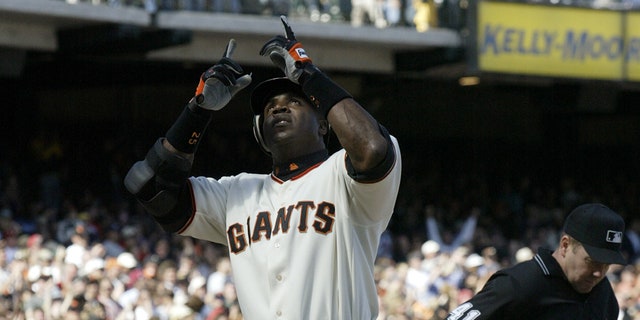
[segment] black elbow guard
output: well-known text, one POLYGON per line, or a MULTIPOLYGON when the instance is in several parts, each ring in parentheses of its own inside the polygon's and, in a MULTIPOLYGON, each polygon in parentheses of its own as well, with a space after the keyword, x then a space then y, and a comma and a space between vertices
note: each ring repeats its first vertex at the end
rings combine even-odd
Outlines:
POLYGON ((192 161, 169 151, 162 144, 162 138, 157 140, 153 147, 148 152, 144 160, 136 162, 129 171, 124 180, 124 184, 128 191, 133 194, 148 212, 159 222, 164 225, 165 223, 176 220, 187 220, 180 216, 170 217, 167 215, 172 212, 178 203, 179 196, 191 170, 192 161))

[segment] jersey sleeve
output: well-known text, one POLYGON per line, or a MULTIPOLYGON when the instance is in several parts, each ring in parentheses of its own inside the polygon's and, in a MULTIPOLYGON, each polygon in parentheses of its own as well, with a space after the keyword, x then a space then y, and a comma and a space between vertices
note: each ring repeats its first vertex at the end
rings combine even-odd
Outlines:
POLYGON ((218 180, 206 177, 191 177, 190 181, 194 214, 192 220, 178 234, 227 245, 226 239, 225 222, 227 196, 231 178, 227 177, 218 180))
POLYGON ((448 315, 447 320, 472 320, 503 319, 508 318, 504 311, 506 307, 514 302, 517 295, 517 285, 512 277, 500 272, 498 272, 488 281, 481 291, 469 300, 463 303, 456 308, 448 315))
POLYGON ((364 225, 374 224, 386 220, 390 219, 393 212, 399 189, 401 177, 402 160, 398 143, 395 137, 391 137, 391 139, 395 154, 394 161, 385 174, 379 179, 375 181, 364 182, 358 181, 349 176, 348 170, 345 167, 344 160, 342 163, 343 171, 349 199, 352 203, 352 207, 357 209, 349 212, 354 222, 364 225))

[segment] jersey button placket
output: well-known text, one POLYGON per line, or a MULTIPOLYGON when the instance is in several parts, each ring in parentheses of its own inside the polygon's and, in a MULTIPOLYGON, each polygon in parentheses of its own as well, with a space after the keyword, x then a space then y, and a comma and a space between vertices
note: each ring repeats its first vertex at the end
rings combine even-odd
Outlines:
POLYGON ((287 257, 283 256, 281 251, 286 246, 286 242, 281 242, 283 235, 281 234, 272 236, 271 241, 273 241, 269 255, 269 263, 267 267, 269 275, 269 289, 272 293, 271 306, 271 313, 273 319, 286 319, 283 312, 283 308, 286 308, 287 298, 288 293, 286 292, 285 283, 287 279, 287 257))

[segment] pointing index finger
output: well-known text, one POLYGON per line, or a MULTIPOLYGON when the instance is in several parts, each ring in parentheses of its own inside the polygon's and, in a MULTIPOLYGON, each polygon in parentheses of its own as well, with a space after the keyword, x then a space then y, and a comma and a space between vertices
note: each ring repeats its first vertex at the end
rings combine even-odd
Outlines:
POLYGON ((235 39, 230 39, 229 42, 226 47, 223 56, 223 58, 231 58, 236 46, 236 42, 235 39))
POLYGON ((282 22, 284 26, 285 31, 285 35, 288 40, 296 40, 295 37, 294 33, 288 22, 286 18, 286 16, 282 15, 280 17, 282 22))

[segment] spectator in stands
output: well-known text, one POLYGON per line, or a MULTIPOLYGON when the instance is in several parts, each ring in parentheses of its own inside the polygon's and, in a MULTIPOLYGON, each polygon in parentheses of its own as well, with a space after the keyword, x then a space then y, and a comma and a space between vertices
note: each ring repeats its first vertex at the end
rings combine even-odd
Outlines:
POLYGON ((208 277, 207 281, 206 288, 207 295, 214 296, 218 295, 222 293, 226 284, 233 283, 232 276, 230 259, 227 257, 221 257, 217 263, 215 271, 211 273, 208 277))
POLYGON ((402 19, 402 5, 401 0, 385 0, 383 6, 383 15, 386 21, 388 26, 397 26, 401 23, 402 19))
POLYGON ((106 256, 115 257, 124 252, 125 250, 121 243, 121 235, 120 230, 114 225, 108 227, 104 232, 104 240, 101 242, 104 247, 106 256))
POLYGON ((379 0, 351 0, 352 5, 350 19, 351 17, 351 25, 355 27, 360 27, 364 25, 373 25, 378 28, 383 28, 387 26, 383 11, 383 2, 379 0))
POLYGON ((114 298, 113 294, 114 290, 114 286, 111 282, 107 277, 102 277, 104 278, 99 279, 98 286, 98 293, 97 300, 104 306, 105 316, 105 320, 116 320, 118 316, 121 312, 122 308, 114 298))
POLYGON ((429 239, 435 241, 439 246, 439 251, 451 253, 461 246, 468 244, 472 241, 475 231, 480 210, 479 208, 472 208, 471 212, 464 222, 458 233, 456 234, 448 228, 441 228, 437 220, 436 215, 441 215, 435 207, 436 206, 430 205, 425 206, 426 223, 427 235, 429 239))
POLYGON ((478 275, 482 278, 488 277, 502 268, 501 264, 500 264, 496 248, 492 246, 482 248, 480 257, 482 258, 482 264, 478 266, 476 271, 478 275))
POLYGON ((408 269, 406 275, 404 285, 406 292, 407 298, 425 306, 429 304, 429 300, 431 296, 429 293, 430 287, 434 280, 429 276, 433 274, 433 269, 424 269, 422 262, 422 254, 419 252, 412 252, 407 258, 408 269))
POLYGON ((99 281, 96 279, 89 279, 86 285, 86 289, 83 295, 84 301, 82 312, 82 319, 106 319, 106 309, 104 305, 100 302, 98 298, 99 292, 99 281))
POLYGON ((434 0, 412 0, 413 7, 415 11, 413 18, 413 22, 418 32, 425 32, 430 29, 438 26, 437 17, 437 11, 436 6, 434 0))
POLYGON ((81 271, 85 263, 88 259, 89 247, 88 249, 89 243, 88 235, 87 233, 82 225, 78 225, 75 229, 70 239, 71 243, 67 246, 66 250, 65 263, 72 264, 81 271))
POLYGON ((117 272, 118 281, 123 284, 125 289, 128 289, 134 286, 134 285, 141 277, 141 271, 138 264, 137 260, 132 253, 128 252, 123 252, 118 255, 116 259, 114 268, 117 272))

